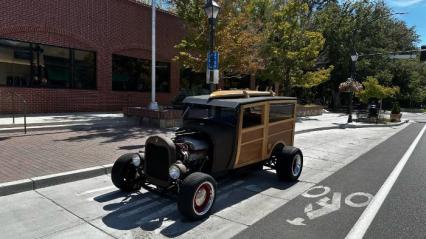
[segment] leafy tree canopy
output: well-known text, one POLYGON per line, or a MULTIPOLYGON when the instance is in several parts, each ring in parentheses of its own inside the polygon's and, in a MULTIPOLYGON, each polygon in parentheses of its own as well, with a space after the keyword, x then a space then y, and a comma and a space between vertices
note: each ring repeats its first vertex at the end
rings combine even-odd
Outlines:
POLYGON ((294 86, 299 86, 309 88, 328 80, 332 67, 318 69, 316 65, 318 56, 323 47, 325 40, 321 33, 308 28, 308 24, 309 20, 308 16, 309 10, 308 4, 296 0, 292 0, 280 7, 274 12, 268 27, 268 35, 265 42, 264 53, 266 64, 266 71, 274 81, 282 82, 285 90, 286 94, 290 94, 290 89, 294 86))
POLYGON ((359 98, 361 102, 368 103, 370 99, 377 99, 382 100, 382 99, 394 96, 399 92, 399 88, 397 87, 387 87, 379 84, 379 81, 375 78, 371 76, 370 76, 363 82, 364 88, 364 89, 358 92, 357 95, 359 98))

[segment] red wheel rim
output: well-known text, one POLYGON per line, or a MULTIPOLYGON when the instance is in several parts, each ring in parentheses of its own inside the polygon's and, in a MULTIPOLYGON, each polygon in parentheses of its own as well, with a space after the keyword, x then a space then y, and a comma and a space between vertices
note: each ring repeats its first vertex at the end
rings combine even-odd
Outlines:
POLYGON ((195 192, 193 199, 193 206, 194 212, 198 215, 203 215, 208 212, 211 207, 213 203, 214 195, 214 190, 213 185, 209 182, 205 182, 201 184, 200 184, 195 192))

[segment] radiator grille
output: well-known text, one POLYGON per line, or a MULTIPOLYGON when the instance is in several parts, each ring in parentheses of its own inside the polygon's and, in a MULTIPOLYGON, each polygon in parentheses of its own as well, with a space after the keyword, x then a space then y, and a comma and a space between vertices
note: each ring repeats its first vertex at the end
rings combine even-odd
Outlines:
POLYGON ((146 165, 145 172, 148 177, 154 178, 163 181, 168 181, 169 177, 168 170, 170 165, 169 164, 169 156, 167 148, 151 144, 147 146, 146 151, 146 165))

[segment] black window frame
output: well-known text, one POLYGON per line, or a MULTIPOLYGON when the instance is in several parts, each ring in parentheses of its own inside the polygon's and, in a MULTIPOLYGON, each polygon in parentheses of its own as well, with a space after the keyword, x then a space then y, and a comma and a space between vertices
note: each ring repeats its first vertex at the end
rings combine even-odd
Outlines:
MULTIPOLYGON (((33 59, 28 59, 30 67, 29 74, 31 82, 34 81, 34 77, 40 77, 40 72, 39 68, 40 64, 39 62, 37 66, 37 60, 34 66, 34 58, 36 54, 36 48, 45 46, 50 47, 65 49, 68 51, 69 58, 67 63, 70 74, 69 87, 52 87, 44 85, 20 85, 18 86, 14 84, 10 85, 4 84, 0 84, 0 87, 30 88, 53 89, 81 90, 98 90, 97 74, 97 52, 93 50, 88 50, 84 49, 67 47, 48 44, 30 41, 26 41, 14 39, 10 38, 0 37, 0 41, 3 40, 21 43, 27 44, 29 45, 30 57, 33 59), (91 64, 93 71, 93 88, 76 88, 75 75, 75 68, 76 63, 74 60, 75 55, 75 51, 80 51, 89 53, 93 55, 93 63, 91 64)), ((46 71, 45 66, 42 71, 46 71)))
MULTIPOLYGON (((150 92, 151 90, 151 59, 147 59, 134 57, 121 54, 114 53, 113 55, 112 53, 112 72, 111 83, 112 91, 123 92, 150 92), (113 68, 117 67, 114 64, 115 60, 114 57, 124 58, 128 58, 130 60, 134 61, 138 61, 142 64, 147 64, 146 68, 149 69, 148 79, 142 80, 142 82, 148 82, 146 89, 145 87, 141 90, 136 89, 127 87, 124 89, 115 88, 114 86, 115 82, 114 79, 115 69, 113 68)), ((170 61, 156 61, 156 76, 159 77, 159 66, 162 64, 166 64, 168 69, 168 86, 166 91, 160 90, 159 83, 160 85, 160 81, 156 81, 156 92, 161 93, 171 93, 172 71, 171 69, 172 65, 170 61)), ((133 79, 134 83, 138 82, 137 80, 133 79)), ((133 81, 128 79, 127 81, 133 81)))

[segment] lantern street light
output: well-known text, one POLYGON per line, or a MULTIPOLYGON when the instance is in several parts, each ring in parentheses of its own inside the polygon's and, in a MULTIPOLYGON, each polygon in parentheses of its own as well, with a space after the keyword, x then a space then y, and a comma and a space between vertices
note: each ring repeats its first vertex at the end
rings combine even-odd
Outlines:
MULTIPOLYGON (((216 1, 212 0, 207 0, 207 1, 204 7, 204 10, 208 18, 209 22, 210 29, 209 40, 209 48, 210 48, 209 52, 213 54, 215 46, 215 40, 214 42, 215 33, 216 19, 220 10, 220 6, 219 5, 216 1)), ((214 89, 214 85, 213 80, 214 76, 214 72, 211 68, 210 71, 210 91, 212 92, 214 89)), ((210 54, 209 55, 210 58, 210 54)))
MULTIPOLYGON (((352 64, 351 77, 352 81, 356 81, 355 77, 356 67, 356 63, 359 57, 359 55, 356 51, 355 53, 351 55, 352 64)), ((352 118, 353 99, 353 92, 354 91, 350 92, 349 113, 348 119, 348 123, 351 123, 353 121, 352 118)))

